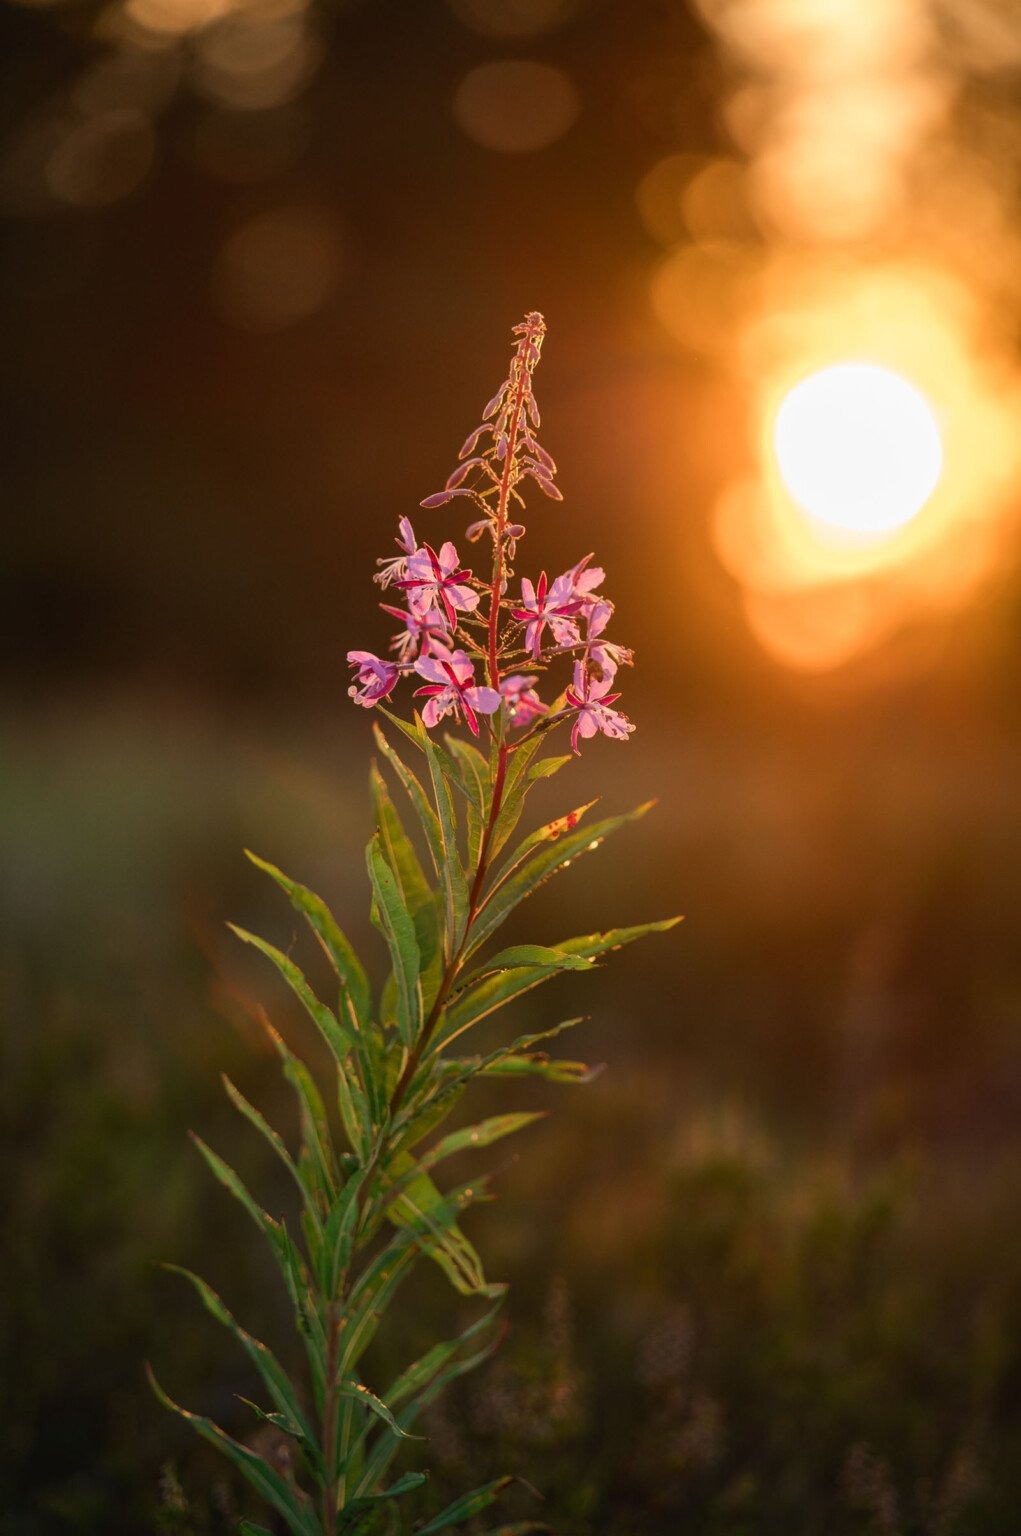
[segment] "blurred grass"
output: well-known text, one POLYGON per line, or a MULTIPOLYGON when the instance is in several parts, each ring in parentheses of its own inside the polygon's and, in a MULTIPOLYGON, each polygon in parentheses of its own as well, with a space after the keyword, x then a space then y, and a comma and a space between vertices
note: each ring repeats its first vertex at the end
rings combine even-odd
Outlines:
MULTIPOLYGON (((1017 823, 998 784, 965 783, 904 750, 876 759, 868 793, 854 799, 822 749, 789 781, 769 751, 717 740, 680 758, 651 732, 641 758, 625 764, 608 751, 548 794, 551 811, 586 799, 590 780, 614 810, 659 787, 665 802, 653 818, 528 903, 521 932, 535 938, 688 908, 679 936, 617 957, 599 975, 536 1001, 531 1019, 590 1012, 569 1051, 611 1067, 591 1089, 523 1091, 522 1106, 554 1110, 503 1172, 501 1202, 478 1213, 474 1227, 492 1273, 513 1280, 510 1341, 492 1366, 437 1409, 430 1427, 431 1504, 496 1470, 516 1471, 546 1493, 542 1514, 562 1532, 849 1533, 1009 1536, 1021 1506, 1020 979, 1010 920, 1017 823)), ((322 891, 378 966, 360 856, 369 827, 366 731, 295 735, 287 721, 204 715, 161 698, 77 702, 8 720, 0 748, 2 1074, 4 1281, 2 1529, 9 1533, 228 1529, 235 1496, 218 1467, 147 1395, 141 1361, 152 1357, 175 1396, 241 1430, 251 1381, 160 1258, 200 1267, 244 1322, 287 1351, 288 1321, 254 1235, 201 1168, 184 1134, 194 1126, 283 1210, 281 1179, 220 1094, 220 1070, 286 1125, 291 1111, 253 1017, 259 1001, 297 1037, 301 1028, 275 979, 225 933, 228 917, 289 947, 293 917, 240 856, 251 845, 322 891)), ((391 1359, 457 1329, 454 1303, 439 1279, 411 1296, 373 1364, 381 1385, 391 1359)))

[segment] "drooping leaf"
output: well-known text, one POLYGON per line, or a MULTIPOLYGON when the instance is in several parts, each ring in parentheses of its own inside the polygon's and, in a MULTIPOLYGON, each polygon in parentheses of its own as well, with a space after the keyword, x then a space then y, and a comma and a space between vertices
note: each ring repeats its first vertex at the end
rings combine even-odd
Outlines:
POLYGON ((298 966, 269 942, 233 924, 227 926, 244 942, 257 948, 271 960, 313 1020, 336 1059, 341 1060, 355 1043, 353 1034, 340 1023, 333 1011, 318 999, 298 966))
POLYGON ((350 1380, 339 1380, 335 1388, 341 1396, 350 1398, 360 1404, 384 1423, 391 1432, 401 1438, 417 1439, 423 1437, 411 1435, 399 1425, 391 1410, 384 1402, 362 1383, 350 1380))
POLYGON ((382 851, 377 832, 367 846, 367 864, 379 915, 380 924, 390 951, 397 992, 396 1024, 402 1041, 409 1046, 413 1044, 422 1025, 422 995, 420 981, 420 959, 413 921, 403 902, 397 880, 382 851))
MULTIPOLYGON (((390 1164, 389 1179, 402 1181, 401 1194, 387 1206, 387 1217, 398 1228, 410 1227, 418 1233, 421 1247, 441 1268, 460 1294, 488 1296, 502 1294, 503 1286, 491 1287, 486 1281, 481 1260, 476 1250, 449 1215, 449 1196, 445 1196, 409 1154, 399 1154, 390 1164), (413 1175, 407 1183, 402 1182, 405 1174, 413 1175)), ((469 1191, 475 1200, 486 1197, 486 1180, 481 1178, 469 1191)))
POLYGON ((303 913, 331 961, 341 983, 346 990, 353 1016, 352 1024, 358 1028, 366 1028, 371 1016, 371 995, 367 976, 356 954, 325 903, 313 892, 286 876, 277 867, 246 849, 246 855, 254 865, 270 875, 286 893, 295 909, 303 913))
POLYGON ((150 1387, 163 1406, 185 1419, 204 1438, 225 1454, 260 1496, 281 1516, 294 1536, 321 1536, 319 1524, 308 1496, 278 1473, 265 1459, 237 1441, 211 1420, 183 1408, 171 1399, 157 1381, 151 1367, 146 1366, 150 1387))

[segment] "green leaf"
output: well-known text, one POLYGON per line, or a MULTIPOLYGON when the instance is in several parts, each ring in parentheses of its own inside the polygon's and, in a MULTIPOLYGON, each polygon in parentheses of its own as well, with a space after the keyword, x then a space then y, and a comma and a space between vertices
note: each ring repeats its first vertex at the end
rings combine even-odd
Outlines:
POLYGON ((551 823, 525 841, 500 872, 484 898, 480 912, 473 925, 468 952, 474 952, 504 920, 511 910, 555 873, 581 855, 598 847, 605 837, 627 823, 643 816, 654 802, 648 802, 628 813, 604 819, 590 827, 564 833, 550 830, 571 824, 571 817, 577 818, 587 807, 551 823), (536 851, 529 853, 537 840, 536 851))
MULTIPOLYGON (((421 1393, 432 1385, 464 1347, 488 1329, 498 1318, 504 1304, 502 1296, 495 1305, 453 1339, 435 1345, 424 1355, 407 1367, 392 1383, 385 1394, 386 1399, 395 1407, 412 1402, 424 1407, 420 1399, 421 1393)), ((489 1342, 485 1353, 491 1353, 496 1344, 489 1342)), ((497 1335, 502 1336, 502 1328, 497 1335)))
POLYGON ((488 1483, 456 1500, 430 1522, 418 1528, 415 1536, 431 1536, 435 1533, 464 1522, 493 1503, 514 1479, 510 1476, 504 1476, 488 1483))
POLYGON ((238 1528, 239 1536, 273 1536, 273 1534, 268 1528, 247 1519, 243 1519, 239 1521, 238 1528))
POLYGON ((555 947, 561 952, 591 959, 620 949, 625 945, 650 934, 669 931, 683 921, 680 916, 663 920, 657 920, 562 941, 555 947))
POLYGON ((452 775, 444 770, 444 758, 449 765, 451 759, 433 743, 416 713, 416 723, 422 737, 422 747, 426 756, 440 828, 442 844, 441 875, 444 890, 447 919, 447 957, 456 952, 463 933, 467 915, 468 889, 457 841, 457 826, 450 786, 452 775))
POLYGON ((312 1468, 321 1473, 322 1463, 312 1428, 301 1409, 289 1378, 271 1350, 239 1325, 221 1299, 199 1275, 179 1265, 165 1263, 164 1268, 186 1278, 194 1287, 207 1311, 233 1335, 255 1367, 285 1423, 281 1426, 299 1442, 312 1468))
POLYGON ((349 1058, 337 1064, 337 1100, 342 1122, 351 1147, 361 1161, 366 1161, 372 1141, 373 1123, 376 1115, 370 1110, 349 1058))
POLYGON ((284 1520, 294 1536, 321 1536, 319 1524, 307 1495, 285 1479, 264 1459, 234 1439, 211 1420, 182 1408, 169 1397, 157 1381, 151 1367, 147 1365, 146 1369, 151 1388, 162 1405, 188 1421, 197 1432, 225 1455, 259 1494, 284 1520))
MULTIPOLYGON (((387 1206, 387 1217, 397 1228, 412 1227, 418 1232, 422 1248, 441 1268, 460 1294, 502 1295, 503 1286, 491 1287, 486 1281, 481 1260, 476 1250, 454 1222, 447 1219, 447 1199, 409 1154, 401 1154, 391 1161, 387 1177, 402 1180, 401 1194, 387 1206), (405 1184, 403 1178, 405 1174, 413 1174, 405 1184)), ((483 1179, 478 1181, 470 1192, 475 1199, 485 1198, 486 1185, 483 1179)))
POLYGON ((367 845, 367 863, 382 930, 390 951, 397 992, 396 1024, 402 1041, 410 1048, 422 1025, 422 997, 419 974, 420 958, 413 921, 403 902, 396 878, 382 851, 378 832, 367 845))
POLYGON ((275 866, 246 850, 246 855, 254 865, 270 875, 287 894, 293 906, 305 916, 331 961, 339 980, 345 989, 353 1016, 351 1022, 357 1028, 366 1028, 371 1016, 371 995, 367 976, 352 947, 322 899, 302 885, 290 879, 275 866))
MULTIPOLYGON (((453 1340, 437 1345, 399 1376, 386 1395, 392 1405, 407 1399, 397 1416, 402 1427, 406 1429, 415 1422, 419 1414, 454 1380, 474 1369, 492 1355, 499 1346, 506 1331, 506 1325, 497 1329, 481 1348, 466 1356, 460 1353, 476 1336, 489 1328, 501 1309, 502 1301, 453 1340)), ((371 1488, 386 1471, 399 1447, 394 1439, 383 1438, 377 1444, 368 1459, 357 1492, 371 1488)))
POLYGON ((233 1194, 269 1242, 295 1311, 297 1326, 305 1342, 317 1388, 321 1389, 323 1377, 326 1346, 321 1321, 310 1297, 308 1273, 290 1237, 284 1222, 275 1220, 257 1204, 234 1170, 228 1165, 195 1133, 191 1133, 192 1140, 218 1180, 233 1194))
POLYGON ((310 1171, 307 1182, 311 1190, 318 1193, 325 1207, 329 1207, 338 1187, 338 1174, 335 1151, 324 1104, 318 1088, 305 1063, 291 1051, 274 1027, 264 1018, 264 1026, 282 1061, 284 1075, 293 1088, 298 1100, 302 1140, 307 1151, 310 1171))
POLYGON ((352 1175, 332 1206, 324 1226, 323 1245, 322 1287, 330 1296, 338 1293, 343 1278, 349 1268, 356 1241, 360 1211, 359 1198, 365 1179, 364 1171, 352 1175))
POLYGON ((471 786, 467 810, 467 850, 469 867, 477 866, 480 856, 485 827, 489 817, 490 791, 489 765, 477 748, 450 735, 444 738, 448 750, 459 766, 463 784, 471 786))
POLYGON ((319 1216, 314 1199, 280 1136, 268 1123, 263 1116, 237 1088, 226 1074, 221 1074, 221 1079, 228 1097, 239 1111, 265 1139, 289 1172, 301 1194, 303 1201, 317 1229, 319 1225, 319 1216))
POLYGON ((588 957, 558 949, 543 950, 542 946, 518 946, 503 952, 472 973, 444 1011, 442 1021, 429 1045, 430 1054, 436 1054, 466 1030, 507 1003, 564 970, 589 970, 593 964, 588 957), (525 964, 514 964, 515 955, 525 956, 525 964))
POLYGON ((438 819, 417 777, 410 771, 387 741, 377 722, 373 729, 377 745, 396 774, 409 797, 424 831, 435 873, 439 875, 442 869, 443 855, 442 837, 438 819))
POLYGON ((422 1486, 427 1480, 427 1474, 411 1472, 405 1474, 389 1488, 374 1494, 367 1494, 351 1500, 338 1513, 338 1531, 350 1531, 381 1502, 397 1498, 422 1486))
POLYGON ((509 763, 502 804, 490 845, 490 855, 494 858, 505 846, 519 822, 529 790, 540 779, 550 776, 572 759, 571 756, 543 758, 536 762, 532 762, 544 739, 537 735, 514 748, 509 763))
POLYGON ((400 1426, 389 1407, 363 1384, 355 1381, 340 1380, 336 1385, 336 1390, 341 1396, 348 1397, 360 1404, 382 1421, 392 1433, 401 1438, 418 1439, 423 1437, 410 1434, 400 1426))
POLYGON ((549 1029, 520 1036, 508 1046, 496 1050, 484 1057, 451 1058, 449 1064, 456 1069, 455 1083, 460 1083, 481 1075, 509 1076, 530 1075, 544 1076, 554 1081, 580 1084, 593 1080, 603 1069, 601 1065, 591 1068, 580 1062, 551 1062, 545 1053, 532 1053, 533 1046, 583 1022, 581 1017, 566 1020, 549 1029))
POLYGON ((431 1006, 439 987, 442 969, 440 929, 435 893, 426 881, 414 849, 407 835, 381 776, 375 766, 370 774, 377 825, 382 848, 399 887, 404 906, 412 919, 419 955, 424 1013, 431 1006))
POLYGON ((398 1287, 411 1271, 417 1257, 416 1236, 414 1232, 398 1234, 361 1274, 352 1290, 345 1315, 338 1369, 344 1374, 350 1374, 374 1336, 382 1316, 398 1287))
POLYGON ((508 1113, 488 1118, 477 1124, 449 1134, 428 1151, 420 1161, 419 1166, 424 1169, 432 1169, 442 1160, 462 1150, 484 1148, 538 1120, 545 1118, 545 1111, 508 1113))
POLYGON ((602 1064, 592 1067, 582 1062, 563 1060, 550 1060, 543 1052, 534 1055, 518 1056, 509 1056, 482 1069, 484 1075, 509 1077, 516 1076, 537 1076, 552 1082, 562 1083, 585 1084, 594 1080, 603 1070, 602 1064))
POLYGON ((354 1036, 339 1023, 335 1014, 318 999, 300 969, 275 946, 233 924, 228 924, 231 930, 244 942, 257 948, 271 960, 311 1017, 337 1060, 342 1059, 354 1044, 354 1036))

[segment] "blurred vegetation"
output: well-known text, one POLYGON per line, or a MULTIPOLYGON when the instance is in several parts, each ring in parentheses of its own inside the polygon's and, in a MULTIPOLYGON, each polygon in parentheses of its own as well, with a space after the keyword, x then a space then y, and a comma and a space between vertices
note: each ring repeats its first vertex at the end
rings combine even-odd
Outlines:
MULTIPOLYGON (((1008 1536, 1021 1506, 1021 1148, 1016 1134, 1018 972, 987 913, 995 840, 929 842, 919 884, 901 895, 898 944, 806 900, 789 955, 767 944, 775 887, 709 899, 729 838, 696 806, 689 842, 672 826, 669 858, 685 858, 684 903, 702 910, 665 954, 623 955, 587 985, 584 1053, 611 1069, 586 1090, 522 1089, 522 1107, 557 1107, 502 1172, 502 1199, 470 1223, 492 1273, 512 1280, 511 1335, 496 1361, 436 1407, 422 1458, 432 1469, 430 1504, 498 1471, 513 1471, 543 1492, 543 1504, 519 1487, 520 1518, 547 1518, 560 1532, 879 1533, 883 1536, 1008 1536), (818 1038, 806 1060, 807 1028, 785 1016, 795 973, 803 1018, 818 1038)), ((292 1111, 254 1023, 252 998, 266 987, 222 926, 228 916, 288 942, 289 921, 239 856, 245 844, 286 860, 360 926, 367 922, 358 851, 369 823, 363 760, 329 737, 285 748, 286 722, 225 721, 124 700, 50 722, 69 750, 64 764, 39 750, 41 720, 10 727, 2 755, 5 847, 2 1108, 8 1170, 2 1193, 8 1248, 2 1374, 8 1384, 1 1489, 5 1532, 225 1532, 245 1502, 213 1455, 159 1411, 143 1384, 142 1360, 153 1358, 175 1395, 235 1427, 252 1384, 191 1296, 156 1267, 161 1258, 202 1268, 242 1321, 286 1352, 289 1327, 257 1242, 186 1143, 193 1126, 284 1210, 281 1175, 220 1094, 220 1069, 285 1126, 292 1111)), ((567 878, 559 899, 595 910, 609 885, 643 917, 670 885, 658 850, 669 803, 637 862, 650 892, 607 849, 585 888, 567 878)), ((446 1287, 421 1276, 368 1378, 459 1321, 446 1287)), ((274 1018, 300 1032, 284 996, 272 996, 274 1018)), ((528 917, 560 928, 551 894, 549 912, 528 917)), ((767 835, 751 815, 743 834, 767 835)))

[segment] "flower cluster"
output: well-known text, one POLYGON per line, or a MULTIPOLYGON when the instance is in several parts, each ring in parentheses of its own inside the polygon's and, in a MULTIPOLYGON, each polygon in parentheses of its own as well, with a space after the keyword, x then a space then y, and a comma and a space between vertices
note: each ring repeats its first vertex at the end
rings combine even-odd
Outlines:
POLYGON ((635 727, 615 706, 617 669, 632 662, 631 650, 604 638, 614 605, 600 592, 605 574, 589 554, 550 581, 544 570, 535 581, 522 576, 519 596, 511 593, 517 547, 526 530, 518 518, 524 506, 524 483, 530 479, 551 500, 561 500, 554 461, 537 439, 540 420, 531 380, 540 356, 546 322, 532 312, 513 330, 517 338, 508 376, 484 410, 482 421, 468 436, 444 488, 420 503, 428 511, 465 496, 477 515, 465 531, 468 542, 492 541, 492 568, 485 579, 463 564, 452 541, 420 544, 407 516, 399 519, 396 556, 379 560, 375 582, 403 598, 404 605, 380 604, 400 625, 390 644, 391 660, 358 649, 347 652, 356 677, 348 691, 355 702, 369 708, 391 693, 403 675, 420 681, 414 696, 426 698, 421 719, 430 728, 449 715, 479 736, 481 715, 502 735, 503 723, 527 733, 569 721, 573 748, 598 733, 624 741, 635 727), (564 658, 573 665, 572 681, 546 703, 536 689, 552 662, 564 658))

